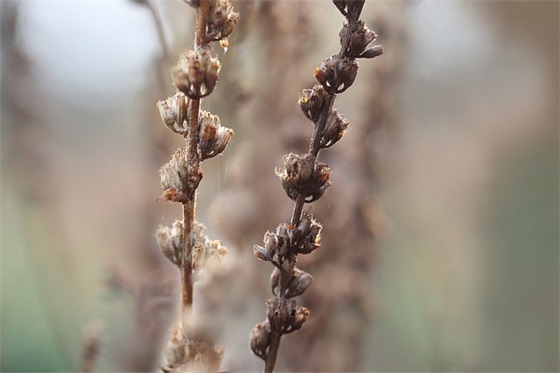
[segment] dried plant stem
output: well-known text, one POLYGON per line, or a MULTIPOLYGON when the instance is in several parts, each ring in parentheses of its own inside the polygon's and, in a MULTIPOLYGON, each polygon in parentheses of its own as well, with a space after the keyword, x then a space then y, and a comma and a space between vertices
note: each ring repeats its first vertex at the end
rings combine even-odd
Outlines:
MULTIPOLYGON (((185 245, 182 257, 181 269, 182 287, 182 324, 184 329, 187 328, 187 320, 192 308, 193 298, 192 260, 193 242, 192 232, 195 216, 196 194, 196 189, 192 188, 187 196, 187 200, 183 205, 183 215, 184 239, 185 245)), ((198 148, 198 130, 201 98, 194 98, 190 100, 190 107, 188 108, 189 126, 186 138, 187 168, 189 177, 195 178, 201 178, 200 173, 200 158, 198 148)), ((195 49, 206 45, 206 28, 208 17, 208 12, 209 0, 201 0, 197 9, 196 22, 195 49)), ((196 84, 195 92, 200 93, 200 84, 196 84)))
POLYGON ((318 156, 321 149, 329 148, 341 139, 350 123, 333 108, 336 94, 343 92, 354 83, 358 68, 357 58, 372 58, 383 54, 381 45, 367 48, 376 37, 375 33, 367 28, 364 23, 359 19, 365 0, 332 0, 335 5, 347 20, 339 34, 341 48, 338 54, 334 54, 324 59, 320 67, 315 69, 315 77, 320 84, 304 91, 298 103, 306 117, 313 122, 315 128, 310 143, 308 153, 301 155, 290 153, 284 157, 284 170, 276 170, 287 196, 295 202, 290 224, 283 223, 278 226, 275 232, 266 232, 264 239, 264 246, 254 245, 254 255, 261 260, 271 262, 275 268, 270 277, 273 296, 266 302, 267 310, 267 319, 257 324, 251 332, 250 345, 253 352, 265 361, 265 372, 273 372, 275 367, 282 335, 291 333, 300 329, 311 313, 304 307, 298 307, 295 297, 302 295, 313 282, 313 277, 308 273, 296 267, 299 254, 309 254, 320 247, 320 234, 322 227, 309 213, 303 211, 304 204, 319 200, 329 186, 330 168, 327 164, 318 162, 318 156))
POLYGON ((192 308, 193 300, 193 290, 192 267, 192 228, 194 221, 194 212, 195 200, 193 199, 184 204, 183 205, 183 220, 185 243, 183 259, 181 264, 182 308, 181 318, 183 330, 187 327, 188 321, 188 316, 192 308))
POLYGON ((194 282, 198 273, 201 269, 209 270, 209 263, 222 257, 227 251, 219 241, 211 241, 202 233, 204 226, 195 220, 196 192, 202 178, 201 161, 222 154, 234 134, 232 130, 221 126, 219 117, 201 110, 201 99, 210 94, 216 86, 221 65, 217 57, 212 57, 209 42, 218 41, 223 45, 227 45, 227 36, 233 31, 239 17, 228 0, 194 0, 189 3, 196 9, 196 21, 194 49, 183 53, 176 67, 171 71, 177 91, 174 96, 157 103, 164 125, 177 134, 185 137, 185 147, 177 150, 170 161, 160 169, 161 184, 164 190, 162 198, 169 202, 181 203, 183 208, 183 221, 176 221, 172 227, 160 227, 156 233, 156 237, 164 255, 173 263, 178 266, 181 273, 181 313, 180 322, 173 334, 169 348, 166 352, 167 365, 161 368, 166 371, 206 370, 210 371, 218 369, 223 352, 214 345, 212 338, 205 335, 197 324, 197 331, 195 336, 192 314, 194 282))

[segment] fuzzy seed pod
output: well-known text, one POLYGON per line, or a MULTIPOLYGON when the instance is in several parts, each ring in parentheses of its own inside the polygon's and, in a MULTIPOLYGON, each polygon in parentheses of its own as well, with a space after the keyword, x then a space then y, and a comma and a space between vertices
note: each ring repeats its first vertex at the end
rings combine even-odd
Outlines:
POLYGON ((322 228, 321 224, 316 221, 311 214, 304 213, 297 228, 295 229, 293 234, 294 238, 293 246, 298 254, 308 254, 316 250, 320 246, 321 238, 320 231, 321 233, 322 228))
POLYGON ((201 155, 201 160, 211 158, 222 153, 226 148, 234 133, 231 129, 221 126, 219 117, 211 114, 205 111, 202 111, 200 116, 199 125, 199 137, 200 141, 199 144, 201 155))
POLYGON ((278 298, 271 298, 266 302, 267 314, 267 318, 270 323, 272 331, 281 333, 288 323, 290 314, 289 309, 289 305, 287 300, 282 298, 278 298))
POLYGON ((346 130, 350 124, 347 120, 340 115, 336 109, 334 109, 329 113, 325 129, 321 136, 320 143, 321 148, 327 148, 333 145, 340 140, 343 136, 346 130))
POLYGON ((192 99, 198 99, 205 97, 211 93, 215 86, 218 78, 219 71, 221 67, 219 60, 211 56, 209 47, 204 48, 198 48, 194 51, 190 50, 183 54, 180 59, 172 74, 174 82, 177 88, 187 96, 192 99))
POLYGON ((291 313, 290 322, 289 326, 284 330, 284 334, 291 333, 300 329, 308 318, 310 314, 309 310, 305 307, 298 307, 296 311, 291 313))
POLYGON ((271 330, 269 321, 265 320, 264 322, 258 322, 255 326, 251 331, 250 336, 250 347, 253 353, 257 356, 264 360, 265 360, 268 354, 268 349, 270 344, 271 338, 271 330))
POLYGON ((159 226, 155 234, 156 240, 164 255, 173 263, 178 266, 180 266, 182 256, 181 256, 184 245, 184 238, 183 233, 184 229, 182 221, 175 221, 171 228, 166 226, 159 226))
POLYGON ((357 58, 365 51, 369 44, 373 42, 377 37, 374 31, 370 30, 363 21, 359 21, 351 25, 347 23, 344 24, 339 33, 340 43, 343 44, 348 34, 349 27, 353 27, 350 34, 348 44, 344 55, 350 58, 357 58))
POLYGON ((294 268, 294 272, 292 277, 288 283, 286 292, 285 296, 287 299, 295 297, 303 294, 312 283, 314 278, 308 273, 297 268, 294 268))
POLYGON ((183 203, 188 193, 189 185, 189 180, 187 168, 186 154, 184 149, 178 149, 174 154, 169 162, 163 166, 159 171, 162 188, 164 189, 164 193, 162 196, 166 201, 183 203))
POLYGON ((327 93, 322 85, 316 85, 311 89, 304 89, 303 93, 298 102, 301 109, 307 118, 314 122, 318 120, 322 110, 324 104, 327 97, 327 93))
POLYGON ((239 20, 239 14, 233 11, 233 6, 228 0, 217 0, 212 3, 209 13, 207 33, 206 34, 207 41, 218 41, 225 40, 233 31, 239 20))
POLYGON ((185 95, 181 92, 178 92, 173 96, 164 101, 159 101, 157 104, 163 123, 174 132, 183 135, 186 133, 186 127, 184 126, 184 122, 187 117, 187 103, 185 95))
POLYGON ((358 69, 358 63, 352 59, 346 57, 341 59, 338 55, 332 55, 329 57, 324 59, 320 67, 315 69, 315 76, 318 82, 322 84, 326 91, 331 94, 339 93, 343 92, 352 85, 356 77, 358 69))

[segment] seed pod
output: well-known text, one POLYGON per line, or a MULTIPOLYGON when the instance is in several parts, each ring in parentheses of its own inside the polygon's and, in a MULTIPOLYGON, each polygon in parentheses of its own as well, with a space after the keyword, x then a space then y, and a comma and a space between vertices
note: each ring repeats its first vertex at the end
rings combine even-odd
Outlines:
POLYGON ((309 119, 314 122, 318 120, 322 110, 324 104, 327 97, 327 93, 324 88, 320 85, 316 85, 311 89, 304 89, 303 94, 300 98, 298 102, 299 105, 304 114, 309 119))
POLYGON ((338 55, 335 54, 323 60, 321 66, 315 69, 315 76, 318 82, 322 84, 326 91, 331 94, 339 93, 343 92, 352 85, 356 77, 358 69, 358 64, 352 59, 346 57, 341 59, 338 55))
POLYGON ((344 24, 339 33, 340 43, 344 44, 345 38, 349 38, 345 52, 345 56, 351 58, 356 58, 364 52, 370 43, 374 41, 377 37, 374 31, 370 30, 363 21, 359 21, 350 25, 348 23, 344 24), (348 36, 349 28, 353 28, 348 36))
POLYGON ((308 273, 297 268, 294 268, 294 272, 292 277, 288 283, 287 290, 285 296, 287 299, 295 297, 303 294, 312 283, 314 278, 308 273))
POLYGON ((178 266, 181 264, 182 252, 184 246, 183 225, 182 221, 175 221, 172 226, 172 228, 165 226, 159 226, 155 234, 157 242, 164 255, 173 263, 178 266))
POLYGON ((290 322, 289 327, 283 332, 286 334, 291 333, 300 329, 307 320, 308 319, 310 314, 309 310, 305 307, 299 307, 296 311, 292 313, 292 317, 290 318, 290 322))
POLYGON ((271 330, 280 333, 287 327, 289 326, 290 311, 289 308, 291 303, 284 298, 271 298, 266 302, 267 312, 267 318, 271 326, 271 330))
POLYGON ((258 322, 255 326, 251 331, 250 336, 250 347, 253 353, 257 356, 264 360, 265 360, 268 354, 268 350, 271 340, 271 330, 269 321, 265 320, 264 322, 258 322))
POLYGON ((343 136, 346 130, 350 124, 347 120, 340 115, 336 109, 334 109, 329 113, 327 121, 326 126, 322 134, 320 141, 320 146, 323 148, 327 148, 333 145, 340 140, 343 136))
POLYGON ((199 146, 201 154, 201 160, 204 160, 213 157, 222 153, 226 148, 234 133, 231 129, 221 126, 219 117, 211 114, 205 111, 202 111, 200 116, 199 125, 199 140, 200 138, 199 146))

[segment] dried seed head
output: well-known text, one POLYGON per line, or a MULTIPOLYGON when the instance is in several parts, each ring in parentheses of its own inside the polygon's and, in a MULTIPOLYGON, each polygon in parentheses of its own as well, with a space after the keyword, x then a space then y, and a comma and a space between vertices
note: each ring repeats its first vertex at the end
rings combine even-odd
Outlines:
POLYGON ((255 326, 251 331, 250 336, 250 347, 253 353, 257 356, 264 360, 265 360, 268 354, 268 350, 271 340, 271 330, 269 321, 265 320, 264 322, 258 322, 255 326))
POLYGON ((271 326, 271 330, 277 332, 282 333, 285 328, 289 326, 290 311, 293 308, 292 301, 295 305, 295 301, 291 300, 289 301, 282 298, 278 298, 274 297, 269 299, 266 303, 267 311, 267 318, 271 326))
POLYGON ((370 30, 362 20, 351 24, 345 23, 339 33, 340 42, 343 46, 345 38, 349 38, 347 46, 344 52, 345 56, 351 58, 355 58, 362 57, 362 55, 370 43, 372 43, 377 37, 374 31, 370 30), (352 27, 350 34, 348 36, 349 28, 352 27))
POLYGON ((299 193, 304 190, 313 172, 313 158, 308 154, 303 156, 291 153, 283 157, 284 165, 284 170, 277 169, 276 174, 281 178, 283 187, 290 198, 296 200, 299 193))
POLYGON ((209 47, 200 47, 194 51, 190 50, 184 53, 181 57, 177 65, 172 72, 174 82, 177 88, 187 96, 192 99, 198 99, 209 95, 215 87, 221 65, 218 59, 211 56, 209 47))
POLYGON ((287 290, 285 296, 287 299, 295 297, 300 295, 304 293, 308 287, 312 284, 313 278, 310 274, 295 267, 293 274, 287 286, 287 290))
POLYGON ((156 240, 164 255, 173 263, 179 266, 181 265, 182 251, 184 247, 183 222, 181 221, 175 221, 171 228, 166 226, 159 226, 155 234, 156 240))
POLYGON ((331 171, 327 164, 321 163, 316 163, 313 169, 313 157, 309 154, 302 156, 293 153, 283 156, 284 164, 284 169, 277 169, 276 173, 281 179, 283 187, 289 198, 296 200, 300 193, 305 193, 305 202, 312 202, 321 197, 326 189, 330 184, 328 180, 331 171))
POLYGON ((187 100, 184 94, 178 91, 173 97, 171 97, 164 101, 159 101, 157 104, 163 123, 174 132, 184 135, 186 132, 186 126, 184 126, 184 122, 187 116, 187 100))
POLYGON ((296 253, 301 254, 308 254, 316 250, 320 246, 321 238, 320 234, 322 229, 321 224, 316 221, 311 214, 304 213, 298 225, 293 233, 294 243, 293 243, 296 253))
POLYGON ((288 328, 283 332, 286 334, 291 333, 300 329, 307 320, 308 319, 310 314, 309 310, 305 307, 299 307, 298 309, 292 312, 292 315, 290 319, 290 324, 288 328))
POLYGON ((303 324, 309 317, 309 312, 307 308, 303 307, 297 307, 297 302, 293 299, 287 299, 274 297, 266 301, 267 311, 267 318, 270 324, 271 330, 272 331, 283 334, 287 334, 300 329, 303 324))
POLYGON ((322 85, 316 85, 311 89, 304 89, 303 93, 298 102, 301 109, 307 118, 314 122, 318 120, 323 106, 327 97, 327 93, 322 85))
POLYGON ((221 41, 228 37, 233 31, 239 20, 239 14, 233 11, 233 6, 228 0, 214 0, 211 4, 208 20, 208 25, 206 35, 208 41, 221 41))
POLYGON ((184 149, 178 149, 174 154, 168 163, 161 167, 159 171, 162 188, 164 189, 164 193, 162 196, 166 201, 175 202, 183 202, 183 200, 188 193, 187 193, 189 181, 187 169, 186 153, 184 149))
POLYGON ((346 130, 350 124, 347 120, 340 115, 336 109, 333 109, 329 114, 327 121, 326 126, 320 140, 320 146, 323 148, 327 148, 333 145, 340 140, 343 136, 346 130))
POLYGON ((352 85, 356 77, 358 69, 358 65, 357 62, 349 58, 341 58, 337 55, 331 55, 330 57, 326 58, 322 62, 321 67, 315 69, 315 76, 318 82, 322 84, 326 91, 332 94, 343 92, 352 85))
POLYGON ((219 117, 211 114, 203 110, 200 115, 199 126, 199 144, 201 155, 201 160, 204 160, 220 154, 225 150, 234 133, 231 129, 221 126, 219 117))

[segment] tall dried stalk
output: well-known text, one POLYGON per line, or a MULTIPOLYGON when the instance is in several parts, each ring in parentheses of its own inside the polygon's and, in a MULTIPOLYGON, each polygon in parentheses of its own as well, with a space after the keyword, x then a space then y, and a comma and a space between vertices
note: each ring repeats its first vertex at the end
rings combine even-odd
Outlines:
POLYGON ((165 125, 174 132, 184 137, 186 141, 185 148, 177 150, 170 161, 160 169, 161 183, 164 190, 162 197, 165 201, 182 203, 183 219, 174 223, 172 227, 160 227, 156 233, 157 240, 165 256, 181 270, 181 325, 176 329, 167 354, 167 364, 163 369, 169 371, 198 368, 217 370, 223 353, 202 335, 196 332, 192 324, 193 288, 196 272, 208 265, 210 261, 221 258, 228 251, 217 241, 210 241, 203 233, 204 226, 195 221, 196 192, 202 177, 200 162, 224 152, 233 134, 232 130, 221 126, 219 117, 200 110, 201 100, 212 92, 216 85, 221 66, 219 60, 211 55, 210 41, 219 41, 223 47, 227 47, 227 38, 233 30, 238 20, 238 14, 234 12, 230 2, 226 0, 194 0, 189 3, 196 9, 195 50, 189 50, 182 55, 178 64, 172 71, 173 79, 178 91, 174 96, 158 103, 161 116, 165 125))
POLYGON ((314 123, 315 129, 307 154, 299 155, 291 153, 284 157, 284 168, 277 173, 287 194, 295 203, 290 223, 280 224, 274 233, 266 232, 264 239, 264 246, 254 245, 254 254, 258 259, 269 262, 276 267, 271 276, 271 288, 274 296, 267 301, 267 319, 257 324, 251 332, 250 345, 253 352, 265 361, 265 373, 274 371, 278 352, 282 335, 299 330, 309 317, 309 310, 304 307, 299 307, 293 298, 304 293, 314 280, 311 275, 296 267, 297 254, 308 254, 319 248, 321 226, 308 211, 304 213, 304 204, 314 202, 322 196, 330 184, 329 179, 331 170, 328 164, 316 161, 320 151, 333 145, 341 139, 350 123, 333 108, 336 94, 343 92, 352 85, 356 77, 358 68, 357 58, 373 58, 382 54, 382 47, 378 45, 368 48, 369 44, 375 40, 376 34, 365 26, 364 22, 359 19, 365 0, 332 0, 347 20, 339 34, 341 46, 340 52, 324 59, 320 67, 315 69, 315 77, 320 84, 304 91, 298 103, 306 117, 314 123))

